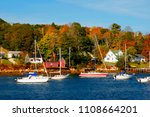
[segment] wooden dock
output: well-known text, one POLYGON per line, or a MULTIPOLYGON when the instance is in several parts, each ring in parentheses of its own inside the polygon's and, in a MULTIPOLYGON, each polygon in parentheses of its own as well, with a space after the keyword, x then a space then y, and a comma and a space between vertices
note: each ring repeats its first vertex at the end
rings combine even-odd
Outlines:
POLYGON ((150 68, 126 68, 127 72, 134 73, 150 73, 150 68))

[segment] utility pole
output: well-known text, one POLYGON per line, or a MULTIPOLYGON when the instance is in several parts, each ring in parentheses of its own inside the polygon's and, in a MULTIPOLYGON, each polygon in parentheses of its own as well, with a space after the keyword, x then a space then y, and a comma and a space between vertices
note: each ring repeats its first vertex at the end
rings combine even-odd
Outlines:
POLYGON ((149 52, 149 70, 150 68, 150 50, 149 52))
POLYGON ((69 47, 69 69, 70 67, 70 57, 71 51, 71 47, 69 47))
POLYGON ((0 49, 0 53, 1 55, 0 57, 1 61, 1 65, 2 63, 2 46, 0 49))

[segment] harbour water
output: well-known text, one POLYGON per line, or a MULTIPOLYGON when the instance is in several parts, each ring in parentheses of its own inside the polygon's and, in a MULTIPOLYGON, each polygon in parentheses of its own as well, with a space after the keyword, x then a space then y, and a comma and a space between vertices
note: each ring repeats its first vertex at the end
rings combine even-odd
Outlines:
POLYGON ((141 83, 137 82, 136 78, 138 77, 142 77, 149 76, 150 74, 135 74, 131 79, 127 80, 114 80, 112 76, 111 76, 107 78, 80 78, 76 75, 72 76, 69 76, 69 78, 62 80, 58 81, 54 80, 50 80, 50 81, 46 83, 23 84, 19 84, 14 80, 18 77, 2 76, 0 78, 0 100, 150 100, 150 83, 141 83))

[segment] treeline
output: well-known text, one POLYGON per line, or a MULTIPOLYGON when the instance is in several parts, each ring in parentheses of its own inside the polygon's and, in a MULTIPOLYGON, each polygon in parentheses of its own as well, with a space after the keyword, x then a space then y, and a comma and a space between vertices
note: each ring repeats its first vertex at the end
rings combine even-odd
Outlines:
MULTIPOLYGON (((7 22, 2 19, 0 19, 0 45, 5 48, 9 50, 17 51, 17 50, 31 53, 33 51, 34 45, 34 40, 36 39, 38 43, 38 46, 45 60, 49 60, 53 61, 57 59, 58 53, 58 48, 60 48, 61 46, 62 51, 62 55, 68 65, 69 57, 69 48, 71 53, 70 56, 70 64, 73 66, 85 65, 90 64, 89 61, 91 60, 91 56, 94 54, 94 50, 95 36, 96 35, 98 42, 98 46, 99 46, 103 56, 104 57, 106 53, 107 53, 109 49, 113 49, 117 50, 120 49, 124 51, 126 43, 128 55, 129 54, 133 55, 137 54, 141 54, 148 58, 148 53, 150 50, 150 34, 144 35, 140 32, 133 32, 131 28, 128 26, 123 30, 122 31, 121 26, 115 23, 111 25, 110 29, 99 27, 84 27, 79 24, 80 23, 75 22, 71 24, 59 25, 54 24, 56 23, 49 24, 51 25, 39 24, 35 25, 27 24, 21 24, 17 23, 11 24, 7 22)), ((102 58, 98 52, 97 57, 98 57, 100 61, 102 58)))

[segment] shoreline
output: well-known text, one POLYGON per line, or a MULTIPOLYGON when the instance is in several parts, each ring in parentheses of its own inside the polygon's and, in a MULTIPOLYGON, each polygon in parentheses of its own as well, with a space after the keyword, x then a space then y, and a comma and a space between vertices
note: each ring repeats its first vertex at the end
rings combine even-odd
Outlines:
MULTIPOLYGON (((6 70, 0 70, 0 76, 21 76, 25 73, 33 72, 35 71, 31 69, 27 69, 13 70, 8 70, 4 69, 6 70)), ((78 75, 80 74, 80 70, 62 70, 62 74, 65 74, 78 75)), ((149 70, 148 72, 142 71, 144 70, 140 70, 138 71, 133 71, 135 72, 131 71, 128 71, 128 73, 136 73, 134 74, 138 73, 145 74, 150 74, 149 70)), ((49 71, 48 69, 48 73, 50 76, 53 75, 60 73, 57 71, 49 71)), ((37 70, 37 73, 40 74, 46 75, 46 74, 42 68, 41 70, 37 70)), ((113 73, 117 73, 120 71, 114 71, 112 72, 108 71, 110 72, 106 71, 111 74, 113 73)), ((107 72, 105 71, 97 71, 100 72, 107 72)))

